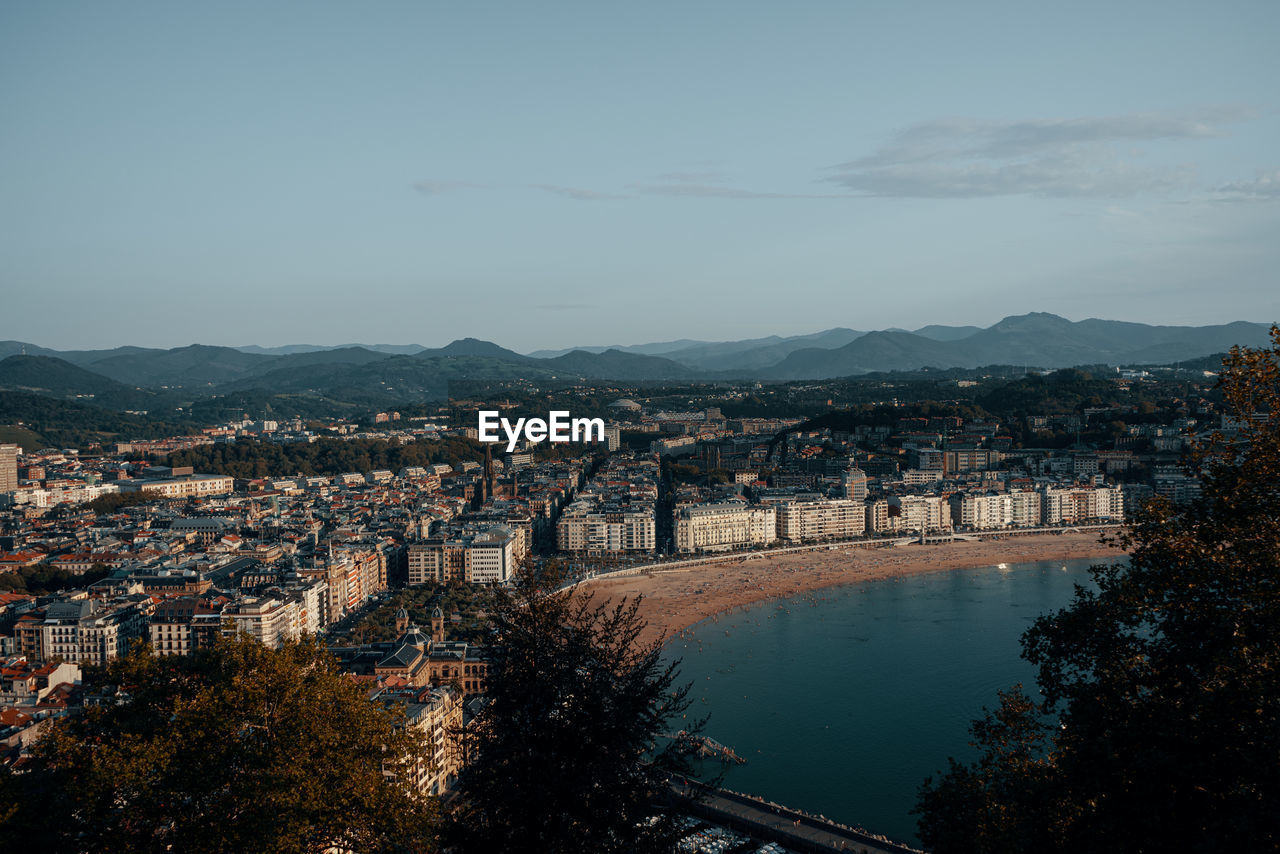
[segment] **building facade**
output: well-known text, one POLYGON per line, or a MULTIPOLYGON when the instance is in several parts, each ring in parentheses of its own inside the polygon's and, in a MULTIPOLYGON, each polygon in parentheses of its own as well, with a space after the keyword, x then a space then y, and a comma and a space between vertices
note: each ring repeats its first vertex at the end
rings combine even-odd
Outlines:
POLYGON ((854 537, 864 534, 866 524, 865 507, 862 502, 849 499, 786 502, 777 505, 777 533, 779 538, 793 542, 805 542, 854 537))
POLYGON ((1015 491, 1006 493, 966 494, 955 495, 950 499, 952 522, 959 527, 980 530, 1014 526, 1027 527, 1039 525, 1041 521, 1041 494, 1033 491, 1015 491))
POLYGON ((16 491, 18 487, 18 458, 21 448, 15 444, 0 444, 0 493, 16 491))
POLYGON ((723 550, 731 548, 768 545, 776 539, 777 509, 773 506, 753 506, 741 501, 728 501, 712 504, 687 505, 674 510, 674 535, 676 551, 684 553, 723 550))
POLYGON ((469 530, 457 530, 429 538, 424 543, 414 543, 407 546, 408 576, 410 586, 447 583, 454 581, 481 584, 507 582, 514 573, 518 559, 516 534, 509 527, 502 525, 489 525, 469 530))
POLYGON ((656 523, 653 506, 642 507, 622 506, 618 507, 583 505, 573 504, 567 509, 557 524, 557 547, 563 552, 593 555, 652 552, 656 546, 656 523))

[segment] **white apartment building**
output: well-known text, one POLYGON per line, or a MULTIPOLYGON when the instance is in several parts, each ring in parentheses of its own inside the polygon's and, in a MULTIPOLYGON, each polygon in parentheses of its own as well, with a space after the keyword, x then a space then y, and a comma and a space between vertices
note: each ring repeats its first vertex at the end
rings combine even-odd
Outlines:
POLYGON ((445 794, 455 782, 462 763, 463 752, 456 736, 463 719, 463 693, 453 685, 445 684, 438 687, 418 687, 383 690, 372 699, 388 708, 399 707, 403 712, 402 725, 419 731, 426 737, 427 750, 411 757, 407 781, 422 793, 437 796, 445 794))
POLYGON ((710 504, 689 505, 677 508, 674 514, 675 549, 679 552, 713 551, 748 546, 768 545, 776 539, 777 512, 774 505, 749 505, 741 501, 728 501, 710 504))
POLYGON ((301 634, 305 619, 298 602, 293 600, 285 601, 270 597, 246 597, 226 607, 222 617, 233 622, 235 631, 247 633, 270 648, 280 648, 286 640, 295 639, 301 634))
POLYGON ((80 621, 80 654, 78 664, 103 665, 127 654, 130 640, 141 635, 143 621, 136 609, 128 608, 112 612, 95 614, 80 621))
POLYGON ((97 600, 83 600, 72 602, 54 602, 46 607, 42 615, 20 620, 16 626, 21 653, 36 661, 47 661, 57 657, 71 663, 102 665, 125 655, 132 639, 144 635, 144 621, 136 603, 103 603, 97 600))
POLYGON ((457 579, 472 583, 502 583, 508 581, 515 571, 519 555, 516 535, 511 528, 503 525, 493 525, 477 531, 455 531, 430 538, 424 543, 410 544, 407 549, 407 561, 410 586, 443 583, 457 579))
POLYGON ((777 534, 779 538, 794 542, 801 542, 854 537, 864 533, 866 526, 866 512, 863 502, 848 499, 797 501, 777 504, 777 534))
POLYGON ((842 474, 842 489, 843 497, 861 504, 866 501, 868 493, 868 478, 865 472, 857 468, 849 468, 842 474))
POLYGON ((119 486, 121 492, 140 492, 164 498, 175 498, 198 497, 231 493, 234 488, 234 477, 220 475, 192 475, 137 481, 120 481, 119 486))
POLYGON ((952 521, 955 525, 978 530, 1016 526, 1034 526, 1041 523, 1041 494, 1033 491, 1015 491, 1010 493, 966 494, 953 496, 950 501, 952 521))
POLYGON ((952 524, 949 502, 941 496, 925 495, 908 495, 889 499, 889 528, 913 532, 920 531, 933 531, 949 529, 952 524), (899 509, 896 519, 893 511, 895 504, 899 509))
POLYGON ((512 576, 516 559, 516 538, 513 532, 504 526, 495 526, 475 536, 470 543, 469 560, 466 572, 466 581, 477 584, 506 582, 512 576))
POLYGON ((24 504, 39 508, 50 507, 61 503, 76 504, 90 501, 107 494, 118 493, 120 489, 116 483, 98 484, 88 484, 74 483, 45 488, 21 488, 13 492, 12 503, 20 505, 24 504))
POLYGON ((1042 518, 1044 524, 1069 524, 1091 520, 1102 521, 1122 521, 1124 517, 1124 504, 1123 491, 1120 486, 1106 487, 1047 487, 1042 490, 1042 518))
POLYGON ((597 506, 590 502, 576 502, 568 507, 557 524, 557 547, 564 552, 592 554, 652 552, 656 546, 655 510, 652 505, 611 507, 607 505, 597 506))
POLYGON ((327 583, 322 579, 314 578, 289 590, 289 597, 297 600, 300 611, 301 630, 308 634, 315 634, 328 623, 327 592, 327 583))
POLYGON ((873 501, 868 501, 865 505, 865 531, 874 533, 889 530, 889 504, 886 498, 873 501))

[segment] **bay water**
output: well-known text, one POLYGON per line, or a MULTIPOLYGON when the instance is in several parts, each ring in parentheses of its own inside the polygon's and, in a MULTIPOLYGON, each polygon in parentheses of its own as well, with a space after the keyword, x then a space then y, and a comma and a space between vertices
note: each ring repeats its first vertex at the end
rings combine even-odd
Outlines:
POLYGON ((692 681, 690 718, 711 714, 705 734, 729 747, 748 762, 730 767, 722 786, 914 843, 916 818, 910 814, 923 779, 945 769, 948 755, 965 761, 975 754, 968 744, 968 723, 997 702, 996 691, 1020 682, 1035 697, 1034 669, 1020 658, 1019 637, 1039 615, 1068 605, 1076 584, 1092 586, 1087 570, 1096 560, 1058 560, 939 572, 819 590, 781 600, 769 600, 703 621, 666 644, 666 656, 681 659, 681 682, 692 681))

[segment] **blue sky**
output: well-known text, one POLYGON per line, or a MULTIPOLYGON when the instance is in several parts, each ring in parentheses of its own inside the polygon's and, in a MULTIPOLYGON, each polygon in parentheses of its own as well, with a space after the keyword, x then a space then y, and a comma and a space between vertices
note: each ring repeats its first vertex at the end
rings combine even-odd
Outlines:
POLYGON ((989 323, 1024 311, 1178 324, 1280 319, 1280 49, 1280 2, 955 2, 335 3, 4 3, 0 13, 0 336, 60 348, 141 345, 387 342, 439 345, 469 334, 521 350, 683 338, 726 339, 849 328, 989 323))

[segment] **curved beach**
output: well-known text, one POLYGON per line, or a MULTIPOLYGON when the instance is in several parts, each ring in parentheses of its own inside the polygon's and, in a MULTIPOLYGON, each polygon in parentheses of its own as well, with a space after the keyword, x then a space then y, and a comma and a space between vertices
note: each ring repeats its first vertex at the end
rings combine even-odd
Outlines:
POLYGON ((1102 542, 1096 532, 1030 535, 974 542, 958 541, 929 545, 909 545, 873 549, 855 546, 763 556, 680 567, 648 574, 595 579, 582 585, 585 590, 614 599, 641 596, 640 616, 648 622, 640 640, 647 642, 664 639, 706 618, 762 600, 787 597, 820 588, 955 569, 984 567, 1007 563, 1076 559, 1108 559, 1125 554, 1119 548, 1102 542))

